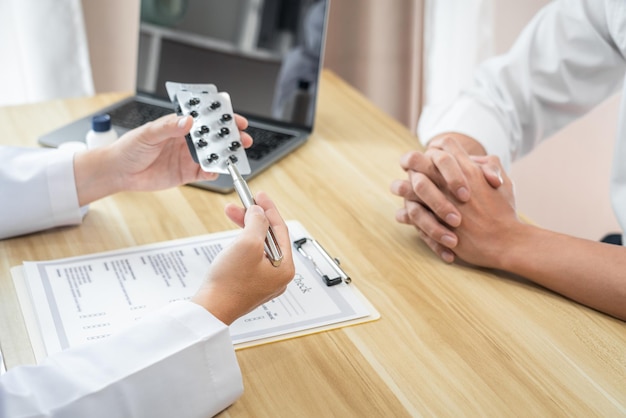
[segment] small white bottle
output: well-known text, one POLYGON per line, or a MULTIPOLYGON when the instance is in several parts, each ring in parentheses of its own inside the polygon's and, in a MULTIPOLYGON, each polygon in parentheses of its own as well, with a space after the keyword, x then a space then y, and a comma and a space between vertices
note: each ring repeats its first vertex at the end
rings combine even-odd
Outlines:
POLYGON ((115 141, 118 137, 116 131, 112 128, 110 115, 106 114, 101 115, 97 115, 92 118, 92 128, 87 132, 86 139, 87 148, 90 149, 106 146, 115 141))

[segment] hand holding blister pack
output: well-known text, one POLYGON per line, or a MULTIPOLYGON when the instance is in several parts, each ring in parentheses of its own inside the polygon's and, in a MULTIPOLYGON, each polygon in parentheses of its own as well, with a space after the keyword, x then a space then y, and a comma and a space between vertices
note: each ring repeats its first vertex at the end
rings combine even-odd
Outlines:
MULTIPOLYGON (((192 116, 194 121, 190 132, 186 137, 188 146, 194 160, 199 163, 204 171, 217 173, 230 174, 233 180, 234 186, 243 204, 246 209, 255 204, 252 194, 241 174, 249 174, 251 171, 248 159, 240 139, 239 130, 235 122, 232 104, 228 93, 218 91, 217 87, 212 84, 188 84, 167 81, 166 87, 170 99, 174 105, 178 114, 192 116)), ((273 231, 270 225, 265 242, 265 252, 274 266, 278 267, 282 259, 282 254, 273 231)))

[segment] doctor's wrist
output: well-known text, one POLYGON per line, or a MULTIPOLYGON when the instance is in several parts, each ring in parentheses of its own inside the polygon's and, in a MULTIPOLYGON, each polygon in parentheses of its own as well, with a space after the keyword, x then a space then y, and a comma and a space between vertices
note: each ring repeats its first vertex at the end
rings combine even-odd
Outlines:
POLYGON ((206 310, 219 320, 228 326, 242 315, 243 313, 236 309, 237 303, 230 302, 223 297, 220 297, 213 292, 202 287, 191 299, 192 302, 200 306, 206 310))
POLYGON ((103 147, 76 153, 74 157, 74 174, 77 193, 80 206, 84 206, 97 200, 123 190, 115 169, 115 165, 109 162, 114 161, 114 156, 110 147, 103 147))

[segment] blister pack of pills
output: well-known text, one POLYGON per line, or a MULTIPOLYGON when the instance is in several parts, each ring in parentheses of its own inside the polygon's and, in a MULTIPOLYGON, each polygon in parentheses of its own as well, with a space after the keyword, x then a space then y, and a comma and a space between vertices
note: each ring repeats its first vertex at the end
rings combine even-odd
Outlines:
POLYGON ((203 171, 228 174, 227 161, 236 164, 240 173, 245 175, 251 172, 249 162, 241 141, 238 129, 234 119, 234 114, 230 96, 225 92, 219 92, 216 86, 212 84, 189 84, 167 81, 166 88, 170 99, 179 115, 191 115, 194 121, 190 132, 186 137, 190 152, 195 161, 199 163, 203 171))

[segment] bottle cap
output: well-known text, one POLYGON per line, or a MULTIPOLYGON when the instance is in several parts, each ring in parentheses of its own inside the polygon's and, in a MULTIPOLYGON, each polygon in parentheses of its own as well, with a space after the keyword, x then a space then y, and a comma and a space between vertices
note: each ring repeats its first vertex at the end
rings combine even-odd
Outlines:
POLYGON ((102 115, 97 115, 92 118, 92 130, 96 132, 108 132, 111 128, 111 119, 109 114, 104 114, 102 115))

